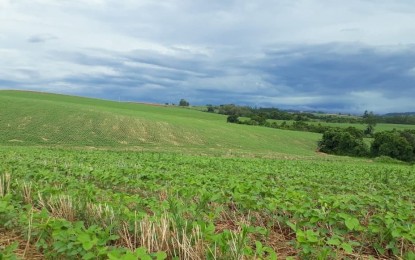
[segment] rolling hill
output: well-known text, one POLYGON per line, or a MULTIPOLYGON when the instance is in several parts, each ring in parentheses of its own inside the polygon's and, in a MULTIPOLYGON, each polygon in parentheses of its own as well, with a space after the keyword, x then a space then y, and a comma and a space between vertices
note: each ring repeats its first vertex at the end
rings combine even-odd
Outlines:
POLYGON ((171 106, 160 106, 148 104, 118 102, 46 93, 19 91, 0 91, 0 144, 10 146, 47 146, 70 147, 93 147, 97 148, 154 150, 213 153, 280 154, 302 156, 315 156, 316 141, 320 138, 319 134, 308 133, 232 124, 226 124, 226 116, 171 106))

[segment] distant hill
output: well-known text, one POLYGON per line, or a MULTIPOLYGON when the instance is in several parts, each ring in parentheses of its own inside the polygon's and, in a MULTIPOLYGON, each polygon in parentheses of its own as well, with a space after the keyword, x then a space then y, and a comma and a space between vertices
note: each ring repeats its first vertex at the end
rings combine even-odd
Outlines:
POLYGON ((415 116, 415 112, 404 112, 400 113, 389 113, 382 115, 387 117, 400 116, 415 116))
POLYGON ((170 150, 187 152, 193 150, 202 153, 232 153, 300 155, 307 156, 315 155, 315 147, 320 134, 290 131, 226 123, 226 116, 172 106, 161 105, 117 102, 95 99, 71 96, 43 93, 19 91, 0 91, 0 145, 39 146, 60 146, 108 148, 115 149, 133 149, 170 150))

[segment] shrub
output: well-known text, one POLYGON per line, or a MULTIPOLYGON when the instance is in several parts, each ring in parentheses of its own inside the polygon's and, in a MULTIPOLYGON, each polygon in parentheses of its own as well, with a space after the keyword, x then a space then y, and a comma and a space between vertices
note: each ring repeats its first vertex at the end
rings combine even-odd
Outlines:
POLYGON ((359 131, 355 131, 353 128, 341 130, 339 129, 335 130, 331 130, 324 132, 322 139, 319 143, 319 150, 326 153, 330 153, 339 155, 362 156, 368 155, 368 149, 367 145, 363 142, 363 138, 359 131))
POLYGON ((381 132, 374 134, 374 140, 372 144, 371 149, 372 156, 378 157, 379 156, 388 156, 400 160, 409 162, 415 160, 415 135, 410 131, 387 131, 385 132, 381 132))
POLYGON ((231 115, 227 117, 227 122, 230 123, 239 123, 239 119, 237 115, 231 115))

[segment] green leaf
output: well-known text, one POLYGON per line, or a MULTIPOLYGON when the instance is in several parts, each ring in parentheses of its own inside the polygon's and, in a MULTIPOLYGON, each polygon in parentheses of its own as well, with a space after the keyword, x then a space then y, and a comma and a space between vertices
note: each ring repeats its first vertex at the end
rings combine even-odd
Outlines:
POLYGON ((116 260, 120 259, 120 257, 118 253, 114 252, 109 252, 107 255, 108 259, 111 260, 116 260))
POLYGON ((156 255, 156 259, 159 260, 163 260, 167 258, 167 256, 166 252, 162 251, 161 252, 157 252, 156 255))
POLYGON ((339 213, 338 216, 342 217, 343 219, 347 219, 351 218, 351 216, 347 214, 343 213, 339 213))
POLYGON ((112 235, 108 237, 108 240, 115 240, 119 239, 119 236, 117 235, 112 235))
POLYGON ((359 221, 358 220, 358 219, 352 217, 350 218, 349 218, 345 220, 345 224, 349 230, 356 230, 360 225, 359 221))
POLYGON ((269 260, 277 260, 277 255, 276 253, 272 248, 268 247, 264 247, 264 251, 268 253, 269 254, 267 258, 269 260))
POLYGON ((135 253, 139 259, 144 260, 152 260, 151 256, 147 253, 147 249, 144 247, 140 247, 135 250, 135 253))
POLYGON ((1 201, 0 199, 0 213, 4 213, 8 212, 8 202, 6 201, 1 201))
POLYGON ((298 242, 303 243, 301 242, 306 242, 307 240, 304 232, 300 229, 299 228, 296 232, 296 238, 298 242))
POLYGON ((83 259, 87 260, 96 258, 96 255, 94 253, 90 252, 89 252, 83 256, 82 259, 83 259))
POLYGON ((5 248, 7 248, 7 250, 14 251, 19 247, 19 243, 18 242, 14 242, 5 248))
POLYGON ((396 229, 394 229, 391 233, 392 237, 397 238, 402 236, 400 231, 396 229))
POLYGON ((293 231, 297 231, 297 229, 296 224, 294 224, 289 221, 286 222, 286 223, 293 231))
POLYGON ((319 241, 318 236, 319 235, 311 230, 307 230, 306 232, 307 240, 310 242, 315 243, 319 241))
POLYGON ((337 246, 341 244, 341 241, 339 239, 335 238, 332 238, 328 240, 327 243, 327 244, 332 245, 333 245, 337 246))
POLYGON ((87 242, 91 240, 90 236, 86 233, 81 233, 77 238, 77 240, 81 243, 87 242))
POLYGON ((377 243, 376 243, 373 245, 374 247, 380 254, 384 254, 386 250, 385 249, 383 246, 377 243))
POLYGON ((263 250, 262 250, 263 248, 262 243, 259 241, 255 241, 256 252, 259 254, 262 254, 263 250))
POLYGON ((59 251, 59 250, 61 251, 65 249, 67 245, 63 242, 62 241, 58 241, 54 243, 53 242, 54 249, 59 251))
POLYGON ((84 249, 85 250, 87 251, 91 249, 94 245, 92 242, 93 241, 86 241, 88 242, 84 242, 83 241, 82 246, 84 249))
MULTIPOLYGON (((124 260, 137 260, 138 257, 130 251, 129 251, 124 255, 123 255, 121 259, 124 260)), ((141 257, 138 259, 142 259, 141 257)))
POLYGON ((353 251, 353 249, 351 245, 347 243, 342 243, 341 248, 342 246, 343 250, 345 250, 346 253, 351 254, 353 251))

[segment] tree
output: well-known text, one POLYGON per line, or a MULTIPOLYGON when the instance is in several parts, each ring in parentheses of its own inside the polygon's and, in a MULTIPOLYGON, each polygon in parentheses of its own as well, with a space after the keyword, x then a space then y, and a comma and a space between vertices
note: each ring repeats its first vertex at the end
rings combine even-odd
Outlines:
POLYGON ((369 112, 366 110, 363 115, 363 121, 367 124, 367 128, 365 129, 364 134, 369 136, 373 135, 374 129, 377 123, 377 119, 373 112, 369 112))
POLYGON ((251 116, 251 120, 257 122, 257 125, 265 125, 265 124, 267 121, 266 115, 262 113, 258 114, 255 114, 251 116))
POLYGON ((239 123, 239 119, 237 115, 229 115, 227 118, 227 122, 230 123, 239 123))
POLYGON ((319 150, 326 153, 341 155, 360 156, 364 156, 368 154, 368 147, 364 142, 362 137, 358 130, 357 131, 351 128, 349 129, 342 129, 332 130, 324 132, 322 139, 319 143, 319 150))
POLYGON ((249 117, 252 115, 252 110, 251 112, 250 108, 246 107, 237 106, 233 104, 227 104, 223 105, 220 105, 218 109, 218 113, 220 114, 231 115, 236 115, 240 116, 249 117))
POLYGON ((189 106, 190 105, 189 102, 188 103, 185 99, 181 99, 179 103, 179 106, 189 106))
POLYGON ((404 161, 415 161, 415 135, 409 131, 404 131, 400 132, 396 131, 386 131, 374 134, 374 140, 371 147, 371 152, 373 156, 389 156, 389 157, 404 161))
POLYGON ((207 112, 214 113, 215 111, 214 107, 212 105, 208 104, 207 107, 207 112))

